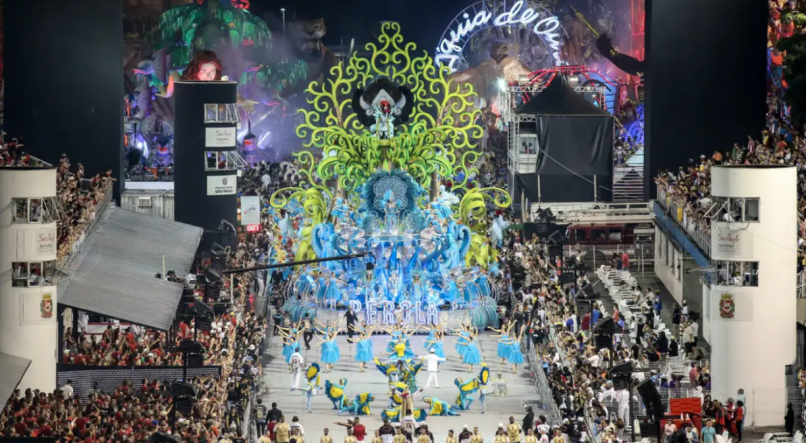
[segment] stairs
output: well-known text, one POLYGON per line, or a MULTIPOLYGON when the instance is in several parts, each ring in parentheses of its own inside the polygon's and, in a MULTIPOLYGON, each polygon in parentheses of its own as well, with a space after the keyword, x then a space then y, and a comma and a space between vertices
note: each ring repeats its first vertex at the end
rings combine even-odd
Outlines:
POLYGON ((644 173, 643 166, 619 165, 613 169, 613 201, 617 203, 622 202, 640 202, 644 201, 644 173))

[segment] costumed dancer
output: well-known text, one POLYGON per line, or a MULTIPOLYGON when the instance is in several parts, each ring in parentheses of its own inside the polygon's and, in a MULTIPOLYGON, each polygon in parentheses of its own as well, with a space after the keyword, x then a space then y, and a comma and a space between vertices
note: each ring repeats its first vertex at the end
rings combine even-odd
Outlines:
POLYGON ((459 394, 457 395, 456 402, 457 409, 462 410, 469 410, 470 406, 474 400, 474 399, 469 396, 474 393, 479 389, 480 383, 476 378, 465 383, 461 377, 455 379, 454 383, 459 390, 459 394))
POLYGON ((370 403, 375 400, 375 396, 365 391, 364 393, 357 395, 350 405, 342 409, 338 414, 339 415, 346 412, 352 415, 371 415, 371 410, 370 403))
POLYGON ((489 393, 487 385, 488 385, 490 378, 490 373, 486 363, 481 363, 482 368, 477 379, 479 382, 479 400, 482 406, 482 410, 481 413, 484 414, 486 409, 485 404, 485 398, 489 393))
POLYGON ((306 407, 308 413, 312 413, 311 408, 311 403, 312 397, 316 395, 316 391, 315 386, 310 380, 302 389, 303 393, 306 397, 306 407))
POLYGON ((334 365, 340 358, 340 352, 336 343, 336 339, 338 335, 339 330, 336 330, 331 333, 325 334, 323 338, 316 336, 320 340, 321 352, 320 361, 326 364, 325 371, 327 374, 331 371, 334 365))
POLYGON ((517 366, 524 363, 524 357, 520 347, 521 340, 525 330, 525 328, 522 328, 519 334, 511 339, 511 351, 509 356, 509 360, 512 365, 512 370, 513 374, 516 374, 517 366))
POLYGON ((291 356, 300 345, 299 340, 302 332, 295 327, 288 329, 280 327, 278 329, 281 337, 282 337, 284 345, 282 354, 285 358, 286 362, 289 366, 289 372, 293 374, 293 366, 291 362, 291 356))
POLYGON ((391 386, 394 400, 394 407, 391 407, 382 412, 382 418, 400 422, 407 433, 411 434, 415 431, 417 422, 425 420, 426 412, 422 409, 414 409, 413 402, 423 391, 422 389, 415 391, 410 391, 405 383, 398 383, 391 386))
POLYGON ((336 383, 332 383, 330 380, 326 380, 325 385, 325 393, 328 398, 334 405, 333 409, 340 410, 344 408, 345 390, 347 383, 347 379, 341 377, 336 383))
POLYGON ((442 359, 447 360, 444 350, 444 332, 440 326, 435 325, 428 328, 428 335, 424 342, 424 347, 427 352, 433 350, 435 355, 442 359))
POLYGON ((468 333, 467 343, 461 345, 466 348, 463 355, 463 363, 468 365, 468 371, 471 372, 473 371, 473 365, 481 363, 481 356, 480 352, 477 347, 476 342, 476 336, 473 332, 468 333))
POLYGON ((464 354, 466 351, 466 346, 470 332, 470 325, 462 325, 462 328, 459 334, 459 339, 455 343, 455 349, 458 354, 464 359, 464 354))
POLYGON ((500 330, 492 328, 489 328, 500 334, 493 335, 493 337, 501 337, 498 339, 497 356, 502 359, 500 364, 503 366, 509 358, 511 351, 511 340, 509 336, 510 331, 513 325, 505 323, 500 330))
POLYGON ((320 367, 317 363, 313 363, 305 370, 306 381, 306 385, 300 389, 306 397, 307 403, 307 409, 308 413, 311 413, 311 403, 312 397, 316 395, 315 387, 319 386, 320 380, 319 373, 320 375, 320 367))
POLYGON ((428 412, 428 415, 433 416, 456 416, 461 415, 452 409, 452 408, 447 402, 431 397, 424 397, 423 400, 431 406, 428 412))
POLYGON ((357 350, 355 360, 359 362, 359 372, 361 373, 365 372, 366 364, 374 360, 371 338, 374 327, 366 328, 365 326, 355 330, 362 334, 357 344, 357 350))

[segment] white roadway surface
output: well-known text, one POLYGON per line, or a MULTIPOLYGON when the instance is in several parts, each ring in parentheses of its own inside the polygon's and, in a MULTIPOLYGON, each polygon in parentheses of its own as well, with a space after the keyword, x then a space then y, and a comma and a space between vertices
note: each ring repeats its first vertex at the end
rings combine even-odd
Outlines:
MULTIPOLYGON (((289 423, 294 416, 299 417, 305 431, 305 443, 318 443, 324 428, 329 428, 334 443, 341 443, 346 435, 346 429, 333 422, 346 422, 350 415, 338 416, 331 403, 324 393, 325 380, 348 379, 346 393, 348 398, 353 398, 361 392, 375 393, 376 399, 371 405, 373 415, 360 417, 361 422, 367 427, 367 443, 371 441, 372 433, 382 425, 380 414, 388 402, 388 387, 386 377, 379 372, 373 363, 368 363, 365 373, 359 373, 358 364, 354 359, 356 345, 346 342, 346 335, 340 335, 337 340, 341 353, 341 358, 329 375, 322 370, 320 387, 312 401, 311 413, 306 412, 306 398, 300 390, 292 391, 289 369, 282 355, 282 343, 279 337, 272 337, 263 370, 262 383, 269 388, 262 398, 267 408, 275 401, 289 423)), ((522 403, 533 405, 536 417, 542 413, 534 403, 538 398, 527 367, 519 366, 515 375, 508 364, 502 374, 507 383, 508 393, 506 397, 485 396, 486 412, 482 415, 477 393, 473 394, 474 401, 469 411, 459 411, 461 416, 446 417, 428 416, 425 422, 434 435, 435 443, 443 443, 450 429, 457 435, 465 424, 471 429, 477 425, 486 442, 492 442, 495 431, 499 423, 507 424, 510 415, 520 424, 525 413, 522 403)), ((435 397, 453 404, 458 393, 454 380, 460 376, 466 381, 477 376, 481 366, 475 365, 471 375, 454 348, 454 336, 447 336, 444 343, 448 362, 441 363, 438 378, 441 387, 427 389, 415 402, 415 407, 428 409, 428 405, 421 400, 423 396, 435 397)), ((496 355, 498 339, 487 332, 481 335, 477 342, 484 362, 489 365, 492 380, 500 370, 500 360, 496 355)), ((319 340, 314 336, 310 351, 305 351, 302 341, 301 346, 306 365, 319 360, 320 353, 319 340)), ((379 354, 385 353, 389 335, 373 335, 373 353, 382 361, 386 360, 379 354)), ((413 352, 424 355, 423 345, 425 335, 417 335, 410 338, 413 352)), ((424 366, 418 376, 418 387, 424 387, 429 375, 424 366)))

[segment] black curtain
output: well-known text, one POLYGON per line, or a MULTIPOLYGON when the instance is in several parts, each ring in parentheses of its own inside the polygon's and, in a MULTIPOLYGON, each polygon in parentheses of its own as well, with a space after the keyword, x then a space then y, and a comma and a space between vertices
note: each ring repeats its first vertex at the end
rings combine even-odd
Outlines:
POLYGON ((613 164, 614 134, 614 121, 612 116, 568 116, 538 115, 537 120, 537 130, 539 153, 535 172, 541 175, 608 175, 612 173, 613 164))
POLYGON ((765 123, 767 76, 767 29, 769 18, 769 2, 760 1, 712 0, 647 0, 646 28, 647 32, 646 52, 648 64, 646 75, 646 92, 644 178, 652 195, 646 198, 653 198, 657 187, 649 185, 662 169, 674 171, 702 155, 711 156, 716 149, 723 153, 731 149, 734 143, 746 144, 748 134, 758 140, 765 123))
POLYGON ((5 129, 8 139, 21 136, 31 155, 56 165, 61 155, 66 154, 74 166, 82 162, 88 177, 111 170, 117 181, 114 186, 114 198, 118 199, 124 186, 123 163, 123 13, 121 0, 16 0, 5 2, 3 7, 4 35, 5 129))

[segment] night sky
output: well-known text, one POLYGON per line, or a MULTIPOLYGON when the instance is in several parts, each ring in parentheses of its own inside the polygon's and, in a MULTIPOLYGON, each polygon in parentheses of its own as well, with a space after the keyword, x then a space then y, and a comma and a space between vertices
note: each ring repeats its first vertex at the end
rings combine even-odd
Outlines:
MULTIPOLYGON (((436 47, 440 37, 453 18, 465 7, 474 3, 472 0, 337 0, 252 0, 250 10, 263 18, 267 13, 280 17, 280 8, 285 7, 287 21, 323 18, 328 31, 324 41, 326 45, 338 45, 343 37, 345 44, 349 44, 350 38, 356 38, 356 43, 363 45, 372 39, 371 30, 377 28, 380 21, 388 20, 400 22, 405 40, 415 42, 419 49, 426 49, 431 53, 436 47)), ((271 28, 272 20, 268 19, 271 28)))

